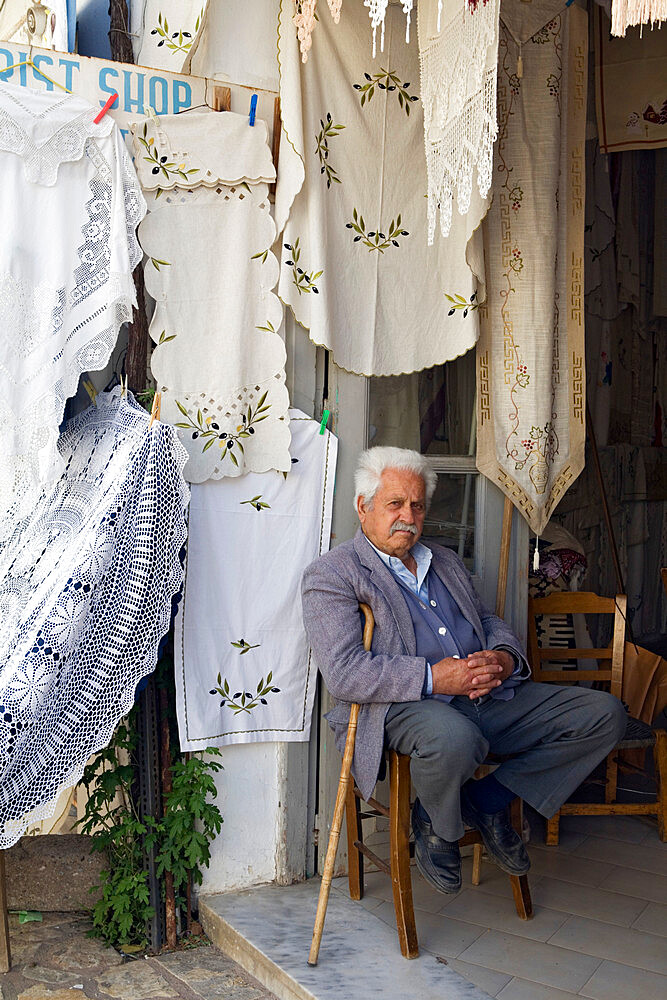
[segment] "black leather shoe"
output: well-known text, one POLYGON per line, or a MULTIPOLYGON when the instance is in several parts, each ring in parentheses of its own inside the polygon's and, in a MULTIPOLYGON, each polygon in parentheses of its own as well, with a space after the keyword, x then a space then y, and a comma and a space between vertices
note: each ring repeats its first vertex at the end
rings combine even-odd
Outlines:
POLYGON ((510 819, 509 807, 492 814, 480 812, 468 799, 465 790, 461 792, 461 808, 463 821, 466 825, 479 831, 488 854, 502 870, 512 875, 522 875, 527 873, 530 868, 530 860, 522 840, 511 824, 510 819))
POLYGON ((415 858, 418 869, 427 882, 439 891, 450 894, 458 892, 461 887, 461 859, 458 842, 449 842, 434 834, 430 819, 417 799, 412 809, 412 827, 415 839, 415 858))

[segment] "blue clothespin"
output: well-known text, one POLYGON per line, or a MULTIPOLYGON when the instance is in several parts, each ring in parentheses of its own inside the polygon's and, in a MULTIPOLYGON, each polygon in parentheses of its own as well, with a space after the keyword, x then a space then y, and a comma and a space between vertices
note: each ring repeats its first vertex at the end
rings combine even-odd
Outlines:
POLYGON ((571 6, 574 1, 575 0, 566 0, 566 7, 567 7, 571 6))
POLYGON ((324 409, 323 412, 319 432, 322 436, 324 434, 327 423, 330 415, 330 411, 328 409, 324 409))
POLYGON ((258 94, 253 94, 251 98, 249 117, 249 125, 254 127, 255 121, 256 111, 258 98, 258 94))

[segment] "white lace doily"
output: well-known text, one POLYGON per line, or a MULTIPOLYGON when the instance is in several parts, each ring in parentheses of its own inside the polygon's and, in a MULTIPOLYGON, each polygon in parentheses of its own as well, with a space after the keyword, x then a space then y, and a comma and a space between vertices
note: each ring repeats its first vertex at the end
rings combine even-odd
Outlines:
POLYGON ((132 707, 137 682, 155 667, 159 642, 169 629, 172 596, 180 590, 183 576, 180 553, 186 537, 185 514, 190 494, 181 474, 187 457, 172 428, 156 421, 148 431, 149 415, 119 390, 97 396, 97 404, 69 423, 58 444, 65 471, 58 483, 42 492, 31 511, 15 523, 0 545, 0 830, 0 850, 13 846, 29 825, 51 815, 60 788, 76 784, 90 755, 108 744, 117 722, 132 707))
POLYGON ((496 109, 499 0, 480 0, 474 10, 463 0, 426 0, 420 5, 419 34, 421 79, 428 186, 428 244, 433 243, 438 210, 442 236, 448 236, 451 228, 453 195, 456 190, 459 213, 468 213, 475 170, 480 196, 485 199, 491 185, 493 152, 493 144, 497 136, 497 114, 496 109))
POLYGON ((31 505, 34 491, 61 470, 56 444, 66 400, 75 390, 82 371, 102 369, 107 363, 122 323, 130 318, 135 292, 131 273, 142 257, 135 230, 145 211, 145 203, 119 130, 107 116, 98 127, 93 122, 95 109, 77 97, 39 93, 4 84, 0 90, 0 216, 3 222, 3 238, 0 244, 0 521, 18 516, 31 505))

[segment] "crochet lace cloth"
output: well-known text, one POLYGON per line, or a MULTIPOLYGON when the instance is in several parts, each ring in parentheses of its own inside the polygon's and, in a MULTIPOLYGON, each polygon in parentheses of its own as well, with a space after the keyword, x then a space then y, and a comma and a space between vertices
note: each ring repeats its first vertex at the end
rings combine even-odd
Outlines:
POLYGON ((453 197, 456 190, 458 211, 464 216, 470 208, 473 177, 476 171, 480 196, 485 199, 491 185, 493 145, 498 133, 496 107, 499 0, 480 0, 475 6, 456 0, 425 0, 420 7, 419 28, 421 79, 428 186, 428 244, 433 244, 438 209, 442 236, 448 236, 451 228, 453 197))
POLYGON ((130 319, 134 296, 132 272, 142 256, 136 237, 136 227, 145 213, 145 203, 120 132, 108 116, 95 126, 96 109, 75 96, 35 92, 3 83, 0 91, 0 214, 4 228, 0 245, 0 526, 27 511, 43 484, 58 477, 62 469, 57 450, 58 431, 67 398, 75 391, 81 372, 105 367, 123 322, 130 319))
POLYGON ((60 481, 43 492, 28 515, 17 521, 0 546, 0 824, 0 850, 12 846, 29 826, 52 814, 59 790, 78 783, 89 756, 107 745, 118 722, 133 705, 136 684, 156 665, 158 644, 169 628, 172 596, 180 590, 183 574, 179 554, 186 538, 185 513, 190 494, 181 474, 187 457, 172 427, 155 421, 149 431, 149 416, 130 397, 122 399, 118 387, 68 424, 58 445, 65 469, 60 481))

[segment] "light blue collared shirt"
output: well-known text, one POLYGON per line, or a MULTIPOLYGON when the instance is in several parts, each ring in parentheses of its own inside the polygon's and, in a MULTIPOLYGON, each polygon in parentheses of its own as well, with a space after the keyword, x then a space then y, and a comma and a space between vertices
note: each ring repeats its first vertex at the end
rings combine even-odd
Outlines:
MULTIPOLYGON (((427 577, 432 561, 432 551, 420 542, 416 542, 409 551, 414 558, 417 565, 417 571, 416 575, 411 572, 399 558, 388 554, 379 549, 365 536, 371 546, 397 579, 413 592, 423 601, 427 604, 429 598, 427 577)), ((524 678, 521 662, 516 662, 514 671, 492 695, 497 697, 504 688, 509 689, 524 678)), ((432 665, 427 662, 426 666, 425 697, 433 697, 433 690, 432 665)), ((504 697, 510 697, 509 693, 504 697)))

